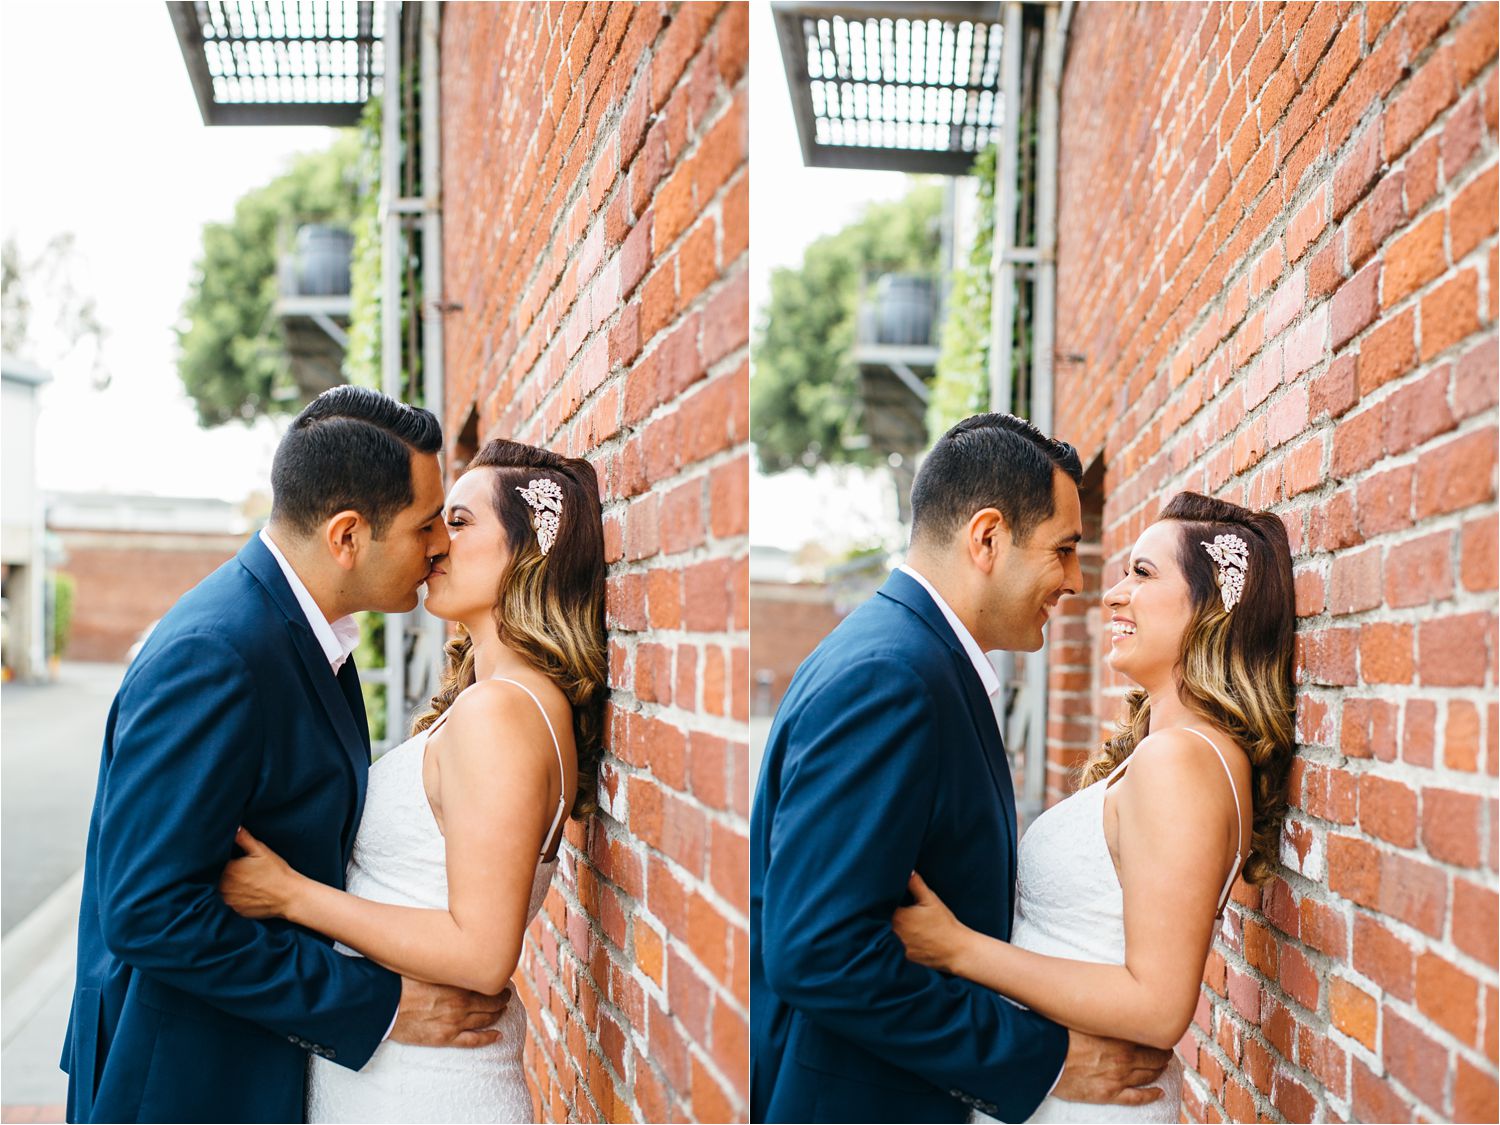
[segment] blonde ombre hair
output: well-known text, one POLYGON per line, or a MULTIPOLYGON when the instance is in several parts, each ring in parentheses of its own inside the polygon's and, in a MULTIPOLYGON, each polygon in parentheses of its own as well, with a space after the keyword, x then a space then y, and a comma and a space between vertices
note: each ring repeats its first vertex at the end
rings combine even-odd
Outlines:
MULTIPOLYGON (((1183 637, 1177 670, 1181 700, 1233 738, 1246 752, 1252 767, 1252 842, 1241 873, 1248 883, 1266 883, 1276 864, 1289 770, 1295 751, 1295 694, 1293 681, 1295 605, 1291 555, 1286 530, 1279 517, 1186 491, 1171 499, 1158 518, 1180 524, 1178 561, 1188 583, 1193 613, 1183 637), (1221 534, 1236 534, 1247 543, 1249 560, 1242 597, 1230 612, 1222 608, 1217 564, 1202 547, 1221 534)), ((1079 788, 1101 780, 1133 752, 1149 731, 1150 711, 1147 693, 1139 688, 1127 694, 1127 712, 1116 733, 1082 769, 1079 788)))
MULTIPOLYGON (((571 704, 578 780, 572 814, 580 819, 596 809, 597 765, 602 745, 604 703, 607 693, 607 659, 604 610, 605 572, 602 518, 596 473, 588 461, 499 438, 483 446, 464 470, 494 469, 493 505, 511 554, 496 594, 493 612, 501 641, 556 684, 571 704), (518 490, 539 479, 550 479, 562 489, 562 507, 556 539, 547 554, 542 553, 533 527, 531 507, 518 490)), ((439 690, 413 725, 413 734, 430 727, 475 680, 472 640, 460 626, 457 637, 445 646, 446 663, 439 690)))

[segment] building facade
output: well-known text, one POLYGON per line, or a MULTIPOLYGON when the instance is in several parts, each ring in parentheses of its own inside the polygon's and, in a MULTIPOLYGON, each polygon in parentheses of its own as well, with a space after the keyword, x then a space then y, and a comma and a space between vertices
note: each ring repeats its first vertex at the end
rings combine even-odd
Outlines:
POLYGON ((1105 668, 1096 606, 1139 533, 1174 492, 1190 488, 1281 515, 1294 548, 1298 619, 1298 746, 1277 878, 1262 888, 1239 884, 1211 953, 1196 1017, 1180 1048, 1189 1062, 1185 1108, 1190 1120, 1496 1120, 1497 996, 1496 624, 1497 292, 1496 6, 1491 4, 1214 4, 1076 6, 1063 81, 1060 147, 1056 425, 1092 466, 1085 515, 1093 527, 1091 587, 1055 625, 1051 671, 1052 797, 1118 714, 1123 687, 1105 668))
POLYGON ((560 875, 529 935, 517 979, 532 1020, 526 1058, 544 1120, 742 1121, 748 1113, 748 591, 748 321, 747 12, 741 3, 589 5, 446 5, 441 28, 444 264, 446 387, 442 418, 451 458, 461 461, 488 438, 504 436, 591 460, 602 485, 606 539, 611 700, 598 815, 569 827, 560 875))

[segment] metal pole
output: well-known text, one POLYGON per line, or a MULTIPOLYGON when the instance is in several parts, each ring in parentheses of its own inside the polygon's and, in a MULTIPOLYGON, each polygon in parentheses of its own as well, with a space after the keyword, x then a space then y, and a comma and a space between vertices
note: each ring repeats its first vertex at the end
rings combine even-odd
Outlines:
MULTIPOLYGON (((1015 270, 1012 258, 1016 229, 1017 164, 1021 55, 1021 2, 1009 0, 1004 5, 1001 60, 1001 133, 997 158, 996 211, 991 273, 993 277, 989 353, 989 409, 994 412, 1009 412, 1013 409, 1011 361, 1013 338, 1015 270)), ((1007 651, 989 655, 1002 685, 995 702, 998 722, 1004 723, 1005 696, 1013 674, 1014 656, 1007 651)))
MULTIPOLYGON (((1048 4, 1044 13, 1042 76, 1038 99, 1036 211, 1037 220, 1032 371, 1032 420, 1043 432, 1050 433, 1054 424, 1053 361, 1055 334, 1056 209, 1059 102, 1063 49, 1063 37, 1057 4, 1048 4)), ((1027 698, 1030 714, 1021 815, 1028 820, 1042 810, 1045 801, 1048 683, 1050 636, 1045 634, 1043 648, 1027 657, 1027 698)))
MULTIPOLYGON (((393 398, 402 398, 401 310, 402 220, 395 202, 400 197, 401 120, 400 97, 402 4, 397 0, 385 2, 382 125, 381 219, 382 223, 381 334, 382 391, 393 398)), ((387 614, 385 618, 385 648, 386 736, 380 750, 399 742, 405 723, 405 614, 387 614)))
MULTIPOLYGON (((423 405, 446 424, 443 320, 442 193, 440 111, 440 36, 442 4, 430 2, 423 4, 420 55, 421 168, 423 305, 423 405)), ((412 693, 419 698, 406 700, 409 706, 420 702, 423 695, 433 695, 446 636, 445 623, 424 611, 416 623, 418 639, 413 659, 412 693)), ((438 455, 447 475, 446 447, 438 455)))
POLYGON ((997 166, 996 215, 992 260, 993 278, 989 362, 990 410, 1008 413, 1013 408, 1011 362, 1013 335, 1015 271, 1012 256, 1016 234, 1017 152, 1019 141, 1019 115, 1022 11, 1020 0, 1005 0, 1001 70, 1001 104, 1002 124, 997 166))

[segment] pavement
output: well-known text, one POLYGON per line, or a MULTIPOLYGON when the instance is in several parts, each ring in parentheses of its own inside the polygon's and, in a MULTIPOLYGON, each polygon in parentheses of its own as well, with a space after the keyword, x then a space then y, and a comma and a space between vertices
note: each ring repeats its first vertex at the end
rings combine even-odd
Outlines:
POLYGON ((0 693, 0 893, 0 1122, 63 1122, 67 1079, 58 1064, 71 1003, 77 920, 88 819, 92 805, 103 732, 110 704, 124 670, 123 665, 63 664, 55 681, 41 684, 8 683, 0 693))

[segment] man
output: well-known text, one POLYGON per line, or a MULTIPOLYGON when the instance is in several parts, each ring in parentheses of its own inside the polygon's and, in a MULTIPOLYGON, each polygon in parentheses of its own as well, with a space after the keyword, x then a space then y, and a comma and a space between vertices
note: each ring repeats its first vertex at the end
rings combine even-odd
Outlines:
POLYGON ((273 464, 273 509, 268 528, 178 602, 159 624, 125 675, 108 719, 86 854, 75 994, 62 1065, 69 1074, 69 1121, 301 1121, 307 1051, 358 1070, 386 1035, 411 1044, 478 1046, 505 1000, 406 980, 366 960, 340 955, 325 938, 281 922, 240 918, 222 902, 215 887, 241 824, 313 878, 341 888, 365 793, 370 746, 359 684, 350 653, 359 638, 354 610, 410 611, 434 558, 446 552, 439 427, 433 416, 362 388, 339 387, 322 394, 299 415, 279 446, 273 464))
POLYGON ((1050 1090, 1071 1100, 1145 1103, 1160 1092, 1131 1090, 1160 1074, 1168 1054, 1071 1032, 983 988, 909 962, 889 923, 915 870, 968 926, 1003 939, 1011 935, 1016 843, 1014 796, 993 706, 1000 686, 984 650, 1039 650, 1050 610, 1082 584, 1075 548, 1081 537, 1078 453, 1011 415, 986 414, 963 421, 937 442, 914 480, 909 561, 825 639, 797 671, 773 723, 751 815, 752 1120, 761 1121, 961 1121, 974 1107, 1011 1122, 1027 1119, 1050 1090))

